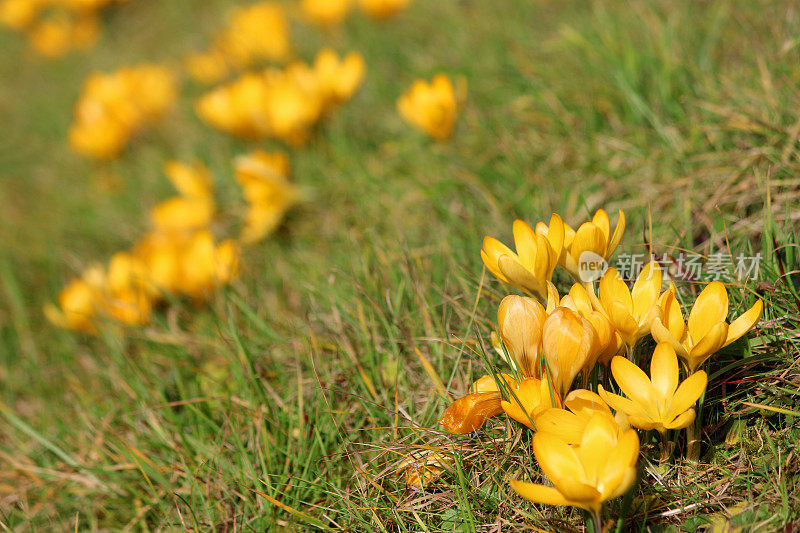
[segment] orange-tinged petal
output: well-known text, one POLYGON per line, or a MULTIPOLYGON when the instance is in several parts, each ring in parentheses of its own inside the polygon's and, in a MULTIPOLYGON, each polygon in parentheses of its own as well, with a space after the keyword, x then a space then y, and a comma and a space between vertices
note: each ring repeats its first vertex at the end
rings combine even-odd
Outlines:
POLYGON ((726 320, 728 311, 728 296, 724 284, 718 281, 711 281, 704 289, 697 298, 691 310, 688 320, 688 324, 689 334, 693 343, 699 342, 708 332, 713 326, 726 320))
POLYGON ((751 308, 731 323, 728 331, 726 340, 723 346, 726 346, 737 340, 753 327, 758 321, 763 311, 763 302, 759 298, 751 308))
POLYGON ((673 419, 688 409, 698 400, 705 390, 707 385, 707 374, 701 370, 693 374, 683 381, 677 389, 670 405, 669 410, 664 418, 668 420, 673 419))
POLYGON ((655 392, 649 378, 640 368, 630 361, 623 357, 617 356, 611 361, 611 367, 612 373, 621 390, 632 400, 643 407, 646 411, 650 411, 648 407, 656 405, 656 397, 655 392))
POLYGON ((514 359, 519 370, 525 377, 537 377, 540 373, 539 369, 541 357, 540 350, 542 335, 542 330, 545 319, 545 310, 539 302, 531 298, 509 295, 502 300, 498 309, 499 334, 510 354, 514 359))
POLYGON ((651 261, 641 271, 631 291, 631 295, 633 302, 633 316, 640 322, 649 314, 651 309, 656 303, 661 291, 662 271, 656 262, 651 261))
POLYGON ((448 407, 440 418, 439 423, 449 432, 457 434, 464 434, 472 432, 480 428, 488 418, 495 416, 503 411, 500 404, 502 397, 499 392, 485 392, 468 395, 455 401, 448 407))
POLYGON ((668 343, 659 343, 653 353, 650 366, 651 382, 653 387, 660 397, 661 404, 671 399, 678 385, 679 375, 679 370, 677 356, 672 346, 668 343))

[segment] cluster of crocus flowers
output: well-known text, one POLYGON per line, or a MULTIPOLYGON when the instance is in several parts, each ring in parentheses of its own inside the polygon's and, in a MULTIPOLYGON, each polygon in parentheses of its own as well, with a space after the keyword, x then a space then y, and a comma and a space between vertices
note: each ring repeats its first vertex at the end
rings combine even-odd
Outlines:
POLYGON ((99 12, 105 5, 125 0, 0 0, 0 23, 12 29, 25 33, 32 48, 42 55, 50 58, 59 57, 73 50, 82 50, 90 48, 96 42, 99 30, 99 12))
MULTIPOLYGON (((536 432, 533 439, 534 456, 553 487, 512 480, 514 490, 532 502, 580 507, 591 513, 598 528, 602 502, 620 496, 634 484, 639 445, 638 431, 656 430, 662 438, 662 461, 669 457, 668 431, 687 429, 687 458, 698 450, 695 405, 706 390, 708 375, 698 368, 715 352, 739 338, 754 326, 764 309, 761 300, 728 324, 728 294, 722 282, 710 282, 697 298, 685 323, 674 283, 663 291, 661 267, 654 260, 644 266, 630 287, 615 268, 604 268, 588 279, 584 262, 606 262, 620 242, 626 219, 621 211, 613 232, 607 213, 599 209, 592 219, 573 230, 554 213, 547 225, 541 222, 532 227, 518 220, 512 225, 516 252, 491 237, 485 237, 481 254, 485 266, 501 280, 526 292, 529 296, 508 295, 499 303, 497 329, 492 334, 492 344, 512 372, 484 376, 473 384, 470 394, 456 400, 444 412, 439 423, 450 433, 463 434, 478 430, 489 418, 503 414, 536 432), (640 340, 650 334, 657 342, 647 375, 633 360, 640 340), (577 281, 562 298, 551 280, 555 266, 560 266, 577 281), (597 384, 602 372, 608 384, 613 376, 613 386, 597 384), (685 362, 682 380, 678 360, 685 362)), ((647 354, 639 354, 635 361, 648 361, 647 354)))
MULTIPOLYGON (((315 25, 325 28, 329 28, 339 25, 347 16, 356 0, 300 0, 300 6, 305 19, 315 25)), ((407 8, 411 0, 358 0, 358 4, 364 13, 376 19, 385 19, 393 16, 407 8)))
POLYGON ((228 240, 217 243, 209 228, 215 211, 211 178, 204 166, 167 162, 165 172, 180 194, 155 205, 150 214, 152 229, 128 251, 119 252, 112 257, 107 268, 95 265, 87 269, 80 278, 70 282, 59 294, 58 306, 50 304, 45 307, 45 314, 52 323, 65 328, 87 332, 96 332, 96 321, 103 320, 132 326, 148 323, 153 309, 169 295, 175 297, 185 296, 197 303, 206 300, 220 287, 232 281, 238 274, 239 249, 234 241, 228 240))
POLYGON ((134 134, 144 126, 157 120, 175 103, 177 90, 175 81, 168 69, 157 65, 145 64, 139 66, 123 67, 110 74, 94 73, 86 80, 80 97, 74 108, 74 120, 69 131, 70 146, 77 153, 97 159, 112 159, 118 156, 134 134))
POLYGON ((207 123, 223 131, 246 138, 272 137, 294 146, 304 144, 312 129, 325 114, 350 98, 363 81, 365 66, 361 55, 354 51, 340 59, 332 50, 321 50, 312 65, 299 62, 292 63, 284 69, 268 69, 259 73, 246 73, 236 80, 217 88, 201 97, 196 106, 197 113, 207 123))
POLYGON ((443 74, 438 74, 429 82, 420 79, 414 81, 409 89, 401 95, 397 103, 397 108, 400 115, 405 121, 423 131, 435 139, 442 141, 448 139, 452 134, 456 121, 459 109, 466 98, 466 81, 461 77, 455 83, 447 76, 443 74))
POLYGON ((273 1, 266 1, 251 5, 238 7, 231 14, 225 27, 207 50, 189 55, 186 59, 186 68, 191 77, 199 82, 206 84, 216 83, 224 79, 232 72, 238 72, 262 62, 284 62, 288 57, 290 50, 290 27, 282 5, 273 1))
POLYGON ((261 150, 257 150, 250 154, 238 157, 235 161, 235 169, 236 179, 242 188, 243 195, 248 205, 240 238, 244 244, 253 244, 263 239, 277 228, 290 207, 303 198, 302 192, 289 181, 289 156, 283 152, 268 153, 261 150))

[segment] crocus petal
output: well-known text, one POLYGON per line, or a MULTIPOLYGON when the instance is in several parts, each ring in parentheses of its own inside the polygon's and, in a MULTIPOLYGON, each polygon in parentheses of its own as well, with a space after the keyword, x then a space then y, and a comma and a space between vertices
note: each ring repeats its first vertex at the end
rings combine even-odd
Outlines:
POLYGON ((661 321, 657 320, 651 323, 651 334, 654 340, 658 343, 666 342, 670 344, 677 354, 684 359, 688 357, 688 352, 685 346, 675 337, 672 334, 663 324, 661 321))
POLYGON ((728 331, 726 340, 723 346, 727 346, 738 339, 753 327, 758 321, 763 311, 763 302, 759 298, 751 308, 731 323, 728 331))
POLYGON ((700 366, 708 357, 723 347, 726 339, 729 327, 727 323, 723 322, 718 322, 703 336, 697 344, 695 344, 689 352, 689 358, 691 362, 690 367, 693 370, 700 366))
POLYGON ((613 234, 608 245, 606 256, 607 260, 611 256, 616 249, 624 233, 626 225, 626 221, 625 216, 622 210, 618 210, 618 220, 613 234))
POLYGON ((561 253, 564 247, 565 230, 563 222, 559 215, 552 213, 546 236, 548 241, 556 255, 557 258, 561 253))
POLYGON ((498 261, 498 265, 501 272, 509 283, 541 298, 545 297, 543 285, 537 280, 532 272, 527 269, 517 260, 516 256, 501 256, 498 261))
POLYGON ((552 487, 515 480, 511 480, 510 484, 513 490, 522 497, 534 503, 549 505, 578 505, 577 503, 566 499, 556 488, 552 487))
POLYGON ((678 385, 679 373, 678 360, 675 352, 670 343, 659 343, 655 349, 651 361, 650 368, 651 382, 653 387, 659 395, 661 404, 670 399, 671 399, 678 385))
POLYGON ((500 257, 506 255, 516 257, 516 254, 509 248, 498 240, 487 235, 482 242, 481 256, 486 267, 496 276, 507 282, 507 281, 499 270, 498 261, 500 257))
POLYGON ((675 296, 675 287, 672 283, 669 289, 664 292, 659 299, 659 305, 663 311, 661 323, 669 330, 669 333, 679 341, 682 340, 686 327, 680 307, 680 305, 675 296))
POLYGON ((694 409, 690 407, 690 409, 682 413, 670 421, 665 423, 664 426, 667 429, 682 429, 687 427, 694 421, 696 414, 694 409))
POLYGON ((518 219, 513 222, 512 229, 516 251, 523 266, 532 271, 536 261, 537 251, 535 233, 529 225, 523 221, 518 219))
POLYGON ((715 324, 726 321, 728 310, 728 296, 724 284, 718 281, 711 281, 698 296, 690 312, 688 323, 689 334, 693 342, 697 342, 706 335, 715 324))
POLYGON ((633 310, 633 302, 630 291, 616 269, 612 267, 605 272, 600 281, 598 287, 599 299, 607 313, 612 302, 617 302, 631 314, 633 310))
POLYGON ((577 481, 585 479, 585 472, 578 456, 574 449, 567 444, 564 440, 553 434, 548 432, 541 433, 537 432, 533 438, 533 449, 536 459, 542 470, 553 483, 558 486, 560 480, 573 480, 577 481))
POLYGON ((625 338, 626 342, 633 340, 639 329, 639 324, 631 314, 629 309, 618 301, 612 301, 606 308, 609 320, 615 329, 625 338))
POLYGON ((617 356, 611 361, 611 367, 614 378, 622 391, 632 400, 641 406, 648 412, 650 411, 649 407, 654 405, 656 401, 655 392, 649 378, 640 368, 630 361, 623 357, 617 356))
POLYGON ((604 494, 604 500, 609 500, 617 498, 628 492, 635 482, 637 478, 637 469, 634 467, 630 467, 625 470, 621 480, 611 493, 606 496, 604 494))
POLYGON ((672 399, 668 412, 664 418, 670 421, 690 408, 700 397, 706 389, 707 383, 707 374, 701 370, 693 374, 681 383, 672 399))
POLYGON ((624 413, 629 416, 634 416, 642 418, 650 418, 650 416, 643 408, 643 407, 629 399, 607 391, 600 385, 598 385, 598 392, 602 399, 612 408, 616 411, 624 413))
POLYGON ((660 268, 656 262, 650 261, 642 270, 637 278, 631 291, 631 295, 633 302, 633 314, 640 323, 642 319, 646 317, 659 297, 661 290, 662 273, 660 268))
POLYGON ((605 248, 609 242, 610 234, 610 221, 607 212, 603 209, 598 209, 595 213, 592 219, 592 223, 601 231, 604 237, 604 245, 603 256, 605 253, 605 248))
POLYGON ((580 443, 583 432, 586 425, 586 420, 567 410, 556 408, 551 408, 543 411, 540 415, 536 417, 536 429, 538 433, 551 432, 572 446, 580 443))
POLYGON ((439 423, 449 432, 457 434, 464 434, 472 432, 482 427, 486 420, 502 412, 501 401, 503 396, 498 392, 485 392, 467 395, 453 402, 445 411, 439 419, 439 423))
POLYGON ((617 429, 613 417, 609 416, 591 416, 586 425, 577 452, 585 471, 587 479, 593 480, 598 479, 602 469, 608 457, 609 451, 615 448, 617 437, 617 429))
POLYGON ((604 255, 607 242, 606 237, 601 230, 595 224, 586 222, 578 228, 570 248, 570 254, 574 262, 578 265, 581 255, 585 252, 591 252, 601 257, 604 255))
MULTIPOLYGON (((608 499, 615 493, 620 486, 626 484, 626 474, 629 469, 634 466, 638 457, 639 449, 639 440, 635 430, 628 430, 621 435, 616 445, 605 450, 598 452, 608 456, 599 475, 599 479, 603 488, 603 499, 608 499)), ((626 492, 626 488, 621 492, 626 492)))
POLYGON ((610 415, 611 411, 605 401, 598 394, 586 389, 577 389, 570 392, 566 397, 564 401, 564 406, 574 413, 588 415, 598 412, 603 412, 610 415))

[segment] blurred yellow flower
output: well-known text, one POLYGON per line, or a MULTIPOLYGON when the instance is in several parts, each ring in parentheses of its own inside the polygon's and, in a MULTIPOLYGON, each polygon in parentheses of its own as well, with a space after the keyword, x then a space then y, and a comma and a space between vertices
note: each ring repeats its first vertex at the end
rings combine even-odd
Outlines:
POLYGON ((177 97, 175 83, 167 68, 146 64, 134 67, 124 67, 110 74, 94 73, 87 78, 81 96, 75 106, 73 123, 69 132, 70 145, 77 153, 99 159, 111 159, 118 156, 133 134, 144 125, 160 118, 174 102, 177 97))
POLYGON ((283 8, 278 2, 266 1, 251 5, 238 7, 231 14, 226 26, 207 51, 190 54, 185 59, 185 67, 190 76, 198 82, 206 84, 216 83, 227 77, 231 70, 241 71, 262 61, 282 62, 287 59, 290 49, 290 27, 283 8))
POLYGON ((631 349, 641 337, 649 334, 653 321, 661 318, 662 310, 659 304, 659 297, 661 289, 662 275, 661 269, 656 262, 652 261, 642 269, 630 291, 615 268, 609 268, 601 278, 598 286, 599 300, 590 292, 590 297, 595 298, 596 307, 602 310, 627 347, 631 349))
POLYGON ((351 97, 362 81, 364 73, 364 62, 360 54, 352 53, 341 60, 331 50, 324 50, 319 53, 313 66, 297 62, 290 65, 285 70, 269 69, 259 73, 248 73, 203 95, 196 104, 196 110, 201 119, 213 126, 234 135, 250 138, 272 137, 294 146, 303 144, 309 136, 313 127, 323 116, 324 111, 329 110, 351 97))
POLYGON ((707 374, 703 371, 696 372, 679 384, 679 372, 677 355, 669 343, 663 342, 658 344, 653 354, 650 367, 650 378, 637 366, 620 355, 611 361, 611 369, 615 380, 627 398, 608 392, 599 384, 598 393, 611 407, 626 414, 631 425, 644 430, 655 429, 662 433, 669 429, 682 429, 694 422, 695 412, 692 406, 704 392, 707 384, 707 374))
POLYGON ((289 158, 284 152, 267 153, 259 149, 248 155, 238 157, 235 162, 236 178, 242 188, 248 209, 240 238, 245 244, 252 244, 261 240, 276 229, 288 210, 302 198, 301 192, 289 182, 289 158))
POLYGON ((301 0, 301 9, 306 19, 313 24, 320 26, 327 27, 334 26, 340 24, 347 15, 350 8, 351 0, 301 0))
POLYGON ((730 324, 726 322, 728 311, 728 295, 724 284, 718 281, 711 281, 698 296, 689 314, 688 322, 684 322, 679 303, 676 298, 674 284, 660 297, 660 304, 663 310, 663 318, 652 322, 651 333, 656 342, 668 342, 687 366, 690 372, 697 370, 709 357, 720 349, 734 342, 752 328, 759 319, 763 310, 763 301, 759 298, 753 306, 730 324))
POLYGON ((360 6, 363 11, 372 17, 381 19, 390 17, 407 8, 411 0, 360 0, 360 6))
POLYGON ((44 4, 43 0, 2 0, 0 3, 0 24, 15 30, 20 31, 31 25, 38 15, 44 4))
POLYGON ((520 220, 515 220, 512 226, 516 253, 496 239, 488 236, 484 238, 481 253, 481 257, 485 265, 497 278, 518 288, 537 298, 541 302, 547 302, 548 286, 562 249, 564 236, 563 223, 557 214, 552 214, 549 229, 546 234, 536 232, 527 224, 520 220))
POLYGON ((621 433, 612 419, 599 413, 592 416, 585 425, 579 444, 571 446, 556 434, 549 432, 537 432, 533 438, 533 451, 538 465, 555 486, 551 487, 514 480, 510 482, 513 490, 523 497, 535 503, 553 505, 568 505, 582 508, 592 513, 593 519, 599 524, 602 502, 619 497, 630 489, 636 480, 636 463, 639 451, 639 440, 635 430, 630 429, 621 433))
POLYGON ((215 208, 212 193, 212 181, 211 176, 207 169, 201 165, 188 165, 175 161, 168 161, 164 168, 165 173, 176 188, 182 194, 161 202, 152 209, 150 215, 151 221, 156 231, 163 232, 169 232, 192 231, 206 228, 211 221, 215 208))
POLYGON ((51 304, 46 304, 44 308, 45 316, 50 322, 59 327, 90 333, 95 332, 94 320, 97 316, 97 310, 103 303, 103 287, 105 283, 105 273, 101 266, 95 266, 86 270, 81 278, 73 280, 62 289, 58 297, 58 306, 51 304))
POLYGON ((415 80, 411 86, 399 99, 397 103, 398 112, 405 121, 422 130, 437 140, 447 140, 451 135, 456 121, 458 109, 465 99, 466 95, 466 81, 460 78, 458 85, 454 87, 453 82, 445 74, 437 74, 430 83, 424 80, 415 80))

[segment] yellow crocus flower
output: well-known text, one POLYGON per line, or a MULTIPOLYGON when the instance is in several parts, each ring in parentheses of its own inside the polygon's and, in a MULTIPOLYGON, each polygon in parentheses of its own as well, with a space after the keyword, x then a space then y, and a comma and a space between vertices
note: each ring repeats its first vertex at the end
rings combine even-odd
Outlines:
POLYGON ((284 152, 267 153, 259 149, 246 156, 240 156, 235 160, 236 178, 242 188, 244 197, 248 204, 248 210, 245 216, 245 222, 240 239, 247 244, 252 244, 261 240, 276 229, 289 209, 303 197, 301 191, 289 181, 289 158, 284 152))
POLYGON ((568 307, 577 312, 591 323, 597 333, 599 345, 603 348, 597 353, 597 358, 588 360, 585 370, 589 373, 598 360, 605 365, 609 364, 612 357, 620 352, 623 345, 622 339, 603 312, 595 307, 593 300, 588 293, 594 289, 590 285, 589 289, 580 283, 575 283, 570 289, 569 293, 562 298, 559 305, 564 307, 568 307))
POLYGON ((564 307, 559 307, 545 320, 542 332, 542 346, 549 375, 555 390, 561 398, 565 397, 578 373, 589 365, 590 361, 595 360, 603 348, 600 344, 596 331, 590 322, 571 309, 564 307))
POLYGON ((513 361, 514 368, 524 377, 536 378, 541 377, 541 356, 542 330, 546 317, 545 310, 539 302, 531 298, 513 295, 508 295, 501 302, 498 309, 498 329, 499 335, 513 361))
POLYGON ((510 417, 531 429, 538 430, 538 416, 547 409, 560 407, 561 403, 558 395, 554 390, 546 376, 540 379, 536 378, 526 378, 510 387, 509 400, 503 400, 499 403, 503 411, 510 417))
POLYGON ((539 413, 536 419, 536 430, 540 432, 550 432, 558 436, 571 445, 579 445, 586 426, 593 416, 600 414, 615 422, 620 432, 626 431, 630 426, 627 421, 627 417, 621 412, 615 417, 608 406, 598 394, 585 389, 577 389, 570 392, 563 401, 564 408, 549 408, 539 413))
POLYGON ((306 19, 313 24, 324 27, 329 27, 337 25, 341 23, 348 13, 351 4, 350 0, 301 0, 301 8, 306 19))
POLYGON ((611 233, 609 216, 604 209, 598 209, 590 222, 585 222, 575 231, 565 223, 564 250, 559 259, 559 264, 578 282, 585 282, 594 281, 590 279, 581 279, 587 274, 592 273, 581 272, 582 256, 584 261, 599 259, 607 261, 616 249, 623 235, 625 227, 625 215, 620 209, 618 213, 618 221, 613 233, 611 233))
POLYGON ((363 11, 373 18, 383 19, 388 18, 407 8, 410 3, 410 0, 360 0, 360 6, 363 11))
POLYGON ((535 232, 528 224, 521 220, 515 220, 512 227, 516 253, 493 237, 486 236, 483 241, 481 257, 485 265, 497 278, 518 288, 537 298, 542 302, 547 302, 548 286, 562 249, 564 237, 563 222, 557 214, 552 214, 548 231, 544 234, 535 232))
POLYGON ((2 0, 0 3, 0 24, 15 30, 20 31, 31 25, 37 17, 44 4, 43 0, 2 0))
POLYGON ((110 318, 119 323, 132 326, 146 324, 149 320, 153 305, 153 296, 152 287, 149 283, 146 266, 139 258, 127 252, 118 252, 111 258, 108 268, 104 313, 110 318))
POLYGON ((434 138, 441 141, 447 140, 451 135, 456 121, 458 109, 465 97, 465 86, 462 81, 457 90, 450 78, 443 74, 437 74, 430 83, 424 80, 415 80, 411 86, 399 99, 397 103, 398 112, 405 121, 427 133, 434 138))
POLYGON ((676 298, 674 284, 660 297, 660 304, 663 310, 663 318, 652 322, 651 333, 656 342, 668 342, 686 365, 690 373, 698 369, 709 357, 720 349, 734 342, 752 328, 759 319, 763 311, 763 303, 761 299, 757 300, 754 305, 730 324, 726 322, 728 311, 728 295, 724 284, 718 281, 712 281, 699 294, 689 314, 688 322, 684 322, 679 303, 676 298))
POLYGON ((214 214, 215 208, 212 193, 212 179, 208 170, 202 164, 189 165, 174 161, 168 161, 164 167, 164 172, 181 195, 161 202, 152 209, 150 215, 151 221, 156 231, 163 232, 171 232, 192 231, 205 228, 209 225, 214 214))
POLYGON ((94 322, 97 317, 97 312, 103 303, 103 288, 105 284, 105 272, 101 266, 93 266, 86 270, 81 278, 73 280, 62 289, 58 297, 58 306, 51 304, 45 304, 44 311, 46 318, 53 324, 62 328, 91 333, 96 331, 94 322))
POLYGON ((621 432, 613 420, 598 412, 587 421, 578 445, 572 447, 562 438, 552 432, 537 432, 533 438, 533 452, 539 466, 552 483, 553 487, 514 480, 510 481, 512 489, 524 498, 539 504, 576 506, 589 511, 592 515, 598 532, 601 510, 603 502, 619 497, 630 489, 636 480, 636 463, 639 451, 639 439, 634 429, 621 432))
POLYGON ((222 54, 239 69, 245 68, 257 61, 266 60, 279 62, 285 60, 290 50, 290 27, 283 8, 279 3, 272 1, 266 1, 239 7, 232 12, 224 32, 215 43, 214 49, 222 54))
POLYGON ((662 275, 661 269, 656 262, 650 262, 642 270, 630 291, 615 268, 609 268, 604 274, 599 283, 598 289, 599 299, 589 292, 590 297, 596 300, 596 307, 602 310, 627 347, 631 350, 640 338, 650 333, 650 329, 653 322, 662 316, 662 310, 659 304, 659 297, 661 289, 662 275))
POLYGON ((668 429, 682 429, 694 422, 695 412, 692 406, 704 392, 707 384, 707 374, 703 371, 696 372, 679 384, 679 372, 677 355, 669 343, 663 342, 658 344, 652 356, 649 378, 640 368, 624 357, 618 356, 611 361, 611 370, 616 382, 628 398, 605 391, 601 384, 598 388, 599 395, 613 408, 626 414, 632 426, 646 430, 656 429, 663 434, 668 429))

